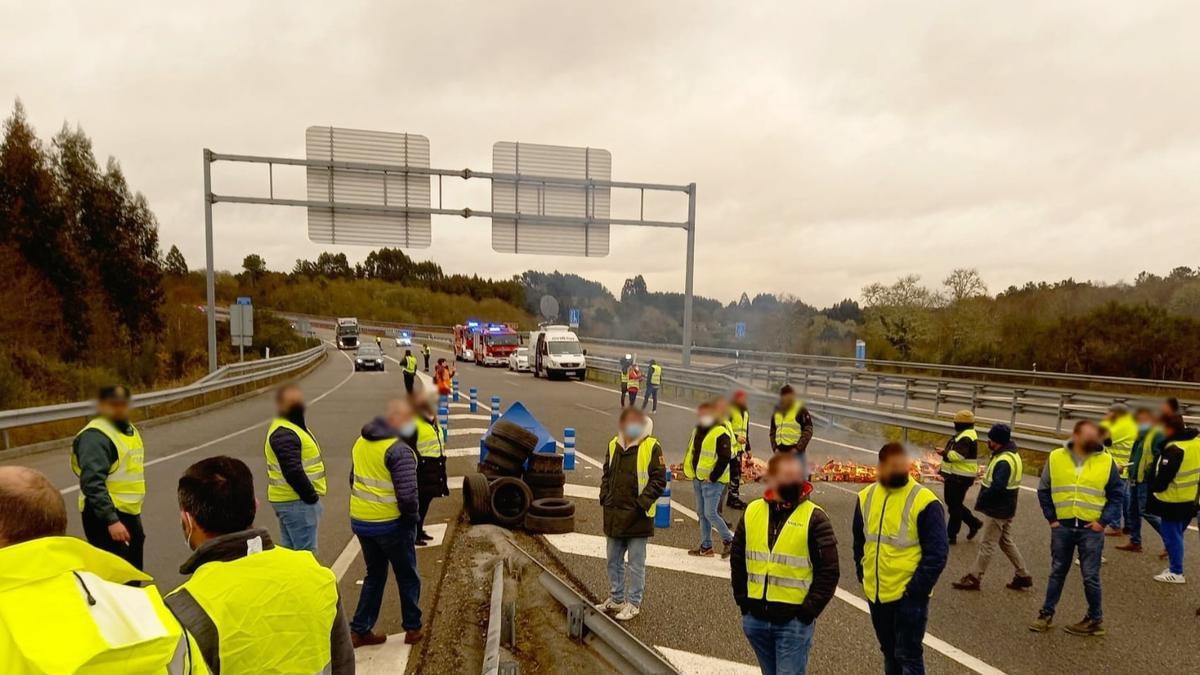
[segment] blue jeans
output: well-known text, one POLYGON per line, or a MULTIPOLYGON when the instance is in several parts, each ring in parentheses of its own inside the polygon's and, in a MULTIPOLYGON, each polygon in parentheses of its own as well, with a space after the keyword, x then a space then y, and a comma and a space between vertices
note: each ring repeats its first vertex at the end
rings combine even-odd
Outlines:
POLYGON ((1160 529, 1161 517, 1146 513, 1146 507, 1149 491, 1149 483, 1135 483, 1131 481, 1126 519, 1127 526, 1130 530, 1130 542, 1139 545, 1143 542, 1141 534, 1143 520, 1148 523, 1157 533, 1160 529))
POLYGON ((798 619, 793 619, 785 623, 774 623, 759 619, 750 614, 745 614, 742 618, 743 631, 755 653, 763 675, 804 675, 807 671, 807 663, 812 644, 815 624, 805 624, 798 619))
POLYGON ((1161 519, 1159 531, 1168 554, 1169 570, 1176 574, 1184 574, 1184 537, 1187 528, 1190 523, 1190 519, 1183 521, 1161 519))
POLYGON ((726 484, 718 482, 714 483, 706 480, 693 479, 694 492, 697 502, 697 511, 701 535, 700 548, 712 548, 711 530, 715 528, 721 538, 722 543, 732 542, 734 536, 723 518, 718 511, 726 484))
POLYGON ((271 502, 279 520, 281 535, 281 545, 285 548, 296 550, 307 550, 316 555, 318 546, 318 528, 323 506, 319 501, 312 505, 299 500, 284 502, 271 502))
POLYGON ((871 619, 884 659, 884 675, 925 675, 922 644, 928 620, 928 599, 903 598, 894 602, 882 603, 868 602, 871 619))
POLYGON ((1132 484, 1128 478, 1120 479, 1122 490, 1122 502, 1121 515, 1123 523, 1120 529, 1131 529, 1131 521, 1129 513, 1132 500, 1131 488, 1132 484))
POLYGON ((640 607, 643 598, 645 586, 645 566, 648 537, 619 538, 610 536, 607 540, 607 571, 610 584, 610 597, 617 602, 627 601, 633 605, 640 607), (627 595, 625 588, 626 574, 626 553, 628 557, 629 587, 627 595))
POLYGON ((646 390, 643 397, 642 409, 644 410, 652 397, 653 399, 653 410, 657 410, 658 396, 658 386, 650 385, 646 390))
POLYGON ((1088 605, 1087 618, 1098 621, 1102 620, 1102 598, 1100 573, 1105 535, 1087 528, 1061 526, 1051 529, 1051 571, 1046 590, 1045 601, 1041 612, 1053 614, 1061 595, 1066 578, 1071 568, 1076 551, 1079 557, 1085 595, 1088 605))
POLYGON ((351 631, 360 635, 368 633, 377 621, 387 580, 387 572, 389 563, 393 570, 399 587, 402 616, 402 626, 406 631, 420 629, 422 625, 422 614, 419 605, 420 587, 415 548, 417 529, 416 523, 402 522, 397 530, 387 534, 371 536, 358 535, 366 568, 366 575, 356 610, 350 625, 351 631))

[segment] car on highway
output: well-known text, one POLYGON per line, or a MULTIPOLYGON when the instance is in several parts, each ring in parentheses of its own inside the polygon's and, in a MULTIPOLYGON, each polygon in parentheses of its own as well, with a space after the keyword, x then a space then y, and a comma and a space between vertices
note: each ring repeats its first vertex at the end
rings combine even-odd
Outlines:
POLYGON ((356 351, 354 367, 355 372, 366 370, 372 370, 385 371, 385 360, 381 349, 373 344, 363 344, 356 351))
POLYGON ((412 340, 412 335, 410 331, 406 330, 401 330, 396 332, 395 337, 395 347, 411 347, 413 343, 412 340))
POLYGON ((508 357, 508 367, 510 371, 521 372, 529 372, 531 368, 529 360, 529 348, 525 347, 519 347, 508 357))

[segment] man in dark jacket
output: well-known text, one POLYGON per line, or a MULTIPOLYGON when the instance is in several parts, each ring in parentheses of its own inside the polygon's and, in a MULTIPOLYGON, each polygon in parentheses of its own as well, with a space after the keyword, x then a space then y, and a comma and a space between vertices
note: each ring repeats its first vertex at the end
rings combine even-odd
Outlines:
POLYGON ((997 548, 1003 551, 1015 568, 1015 576, 1006 586, 1011 590, 1021 590, 1032 587, 1032 578, 1011 534, 1012 519, 1015 515, 1023 470, 1023 464, 1015 444, 1011 439, 1011 428, 1005 424, 994 424, 987 435, 991 456, 976 503, 976 510, 984 514, 984 524, 976 558, 967 575, 951 585, 957 590, 979 590, 982 578, 997 548))
POLYGON ((1155 469, 1165 446, 1165 437, 1151 409, 1143 407, 1137 410, 1135 417, 1138 427, 1138 432, 1131 451, 1129 473, 1129 494, 1125 521, 1129 529, 1130 539, 1126 544, 1115 546, 1117 550, 1136 553, 1142 552, 1142 524, 1145 520, 1157 533, 1161 529, 1159 516, 1147 513, 1147 505, 1155 469))
POLYGON ((666 468, 661 446, 652 435, 653 423, 640 409, 629 407, 621 412, 618 433, 610 442, 603 470, 600 489, 600 502, 603 508, 603 527, 607 542, 607 568, 610 585, 609 598, 599 606, 602 611, 617 611, 617 620, 630 620, 639 614, 645 586, 645 563, 648 540, 654 533, 654 516, 659 498, 666 489, 666 468), (626 592, 626 557, 628 557, 629 588, 626 592))
POLYGON ((317 552, 319 523, 323 510, 320 498, 326 491, 326 477, 319 446, 313 433, 305 423, 306 406, 303 390, 296 384, 286 384, 276 391, 277 414, 268 431, 267 444, 268 479, 268 498, 279 519, 282 545, 286 548, 317 552), (282 481, 275 482, 281 473, 282 481))
POLYGON ((1155 581, 1176 584, 1185 584, 1183 565, 1184 557, 1184 534, 1197 509, 1197 475, 1200 471, 1200 431, 1186 426, 1181 415, 1176 413, 1164 417, 1162 426, 1167 440, 1149 486, 1150 493, 1146 510, 1161 519, 1159 531, 1168 554, 1169 568, 1154 577, 1155 581))
POLYGON ((731 580, 734 598, 742 613, 743 628, 764 673, 786 672, 805 673, 816 619, 835 595, 839 578, 839 567, 836 536, 830 520, 821 508, 807 505, 813 487, 803 474, 801 464, 793 454, 776 454, 769 460, 764 497, 749 506, 735 533, 731 558, 731 580), (807 582, 807 588, 797 589, 797 585, 771 584, 770 566, 786 581, 792 577, 807 582), (790 534, 789 524, 803 527, 803 540, 790 534), (773 555, 779 555, 778 561, 766 562, 773 555))
POLYGON ((360 541, 366 572, 358 605, 350 625, 354 647, 379 644, 386 640, 386 636, 373 633, 372 629, 378 618, 390 564, 396 575, 400 593, 402 620, 406 645, 422 640, 422 617, 419 605, 420 587, 416 557, 416 542, 419 518, 419 498, 417 474, 417 456, 415 450, 401 439, 414 434, 417 427, 409 401, 397 399, 388 402, 385 416, 375 418, 364 426, 353 452, 354 465, 351 475, 351 529, 360 541))
POLYGON ((770 444, 773 453, 785 452, 798 455, 802 463, 804 472, 808 474, 806 450, 813 436, 814 430, 813 420, 805 404, 797 399, 794 389, 791 385, 785 385, 780 389, 778 402, 772 416, 769 433, 770 444))
POLYGON ((729 481, 729 466, 732 453, 732 435, 727 425, 717 417, 718 406, 715 401, 706 401, 697 407, 697 425, 693 431, 685 453, 683 470, 686 478, 692 481, 696 500, 700 533, 700 543, 697 548, 688 551, 689 555, 705 557, 715 556, 711 535, 712 529, 716 529, 723 543, 721 558, 728 558, 731 551, 733 533, 719 511, 725 488, 729 481))
POLYGON ((975 429, 975 414, 970 410, 963 409, 954 415, 954 435, 941 450, 942 461, 939 471, 944 481, 944 494, 948 516, 948 540, 951 545, 957 544, 957 536, 963 522, 968 526, 967 540, 973 540, 983 524, 965 505, 966 496, 977 476, 978 439, 975 429))
POLYGON ((437 393, 432 391, 425 394, 420 392, 412 397, 415 426, 412 434, 403 436, 402 440, 417 451, 418 464, 417 469, 420 520, 418 532, 417 546, 424 546, 434 538, 425 531, 425 519, 433 499, 450 495, 447 471, 443 431, 437 421, 436 410, 437 393))

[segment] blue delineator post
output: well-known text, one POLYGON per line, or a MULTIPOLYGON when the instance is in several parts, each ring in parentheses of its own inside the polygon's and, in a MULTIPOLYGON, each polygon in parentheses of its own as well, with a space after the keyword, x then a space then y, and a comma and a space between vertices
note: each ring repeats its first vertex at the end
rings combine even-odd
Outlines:
POLYGON ((576 457, 576 433, 574 428, 569 427, 564 429, 564 438, 563 442, 564 450, 564 457, 563 466, 564 470, 574 470, 576 457))
POLYGON ((452 381, 452 398, 453 402, 459 402, 460 398, 459 389, 459 383, 456 377, 452 381))
POLYGON ((439 423, 442 428, 443 435, 448 436, 449 408, 441 405, 438 410, 439 423))
POLYGON ((476 413, 478 408, 478 395, 477 388, 471 387, 469 390, 469 411, 472 413, 476 413))
POLYGON ((438 400, 438 404, 439 408, 449 408, 449 400, 448 395, 444 394, 440 394, 438 400))
POLYGON ((491 407, 490 411, 491 415, 491 423, 494 424, 500 416, 500 397, 494 394, 491 398, 491 407))
POLYGON ((669 468, 666 472, 666 485, 663 493, 657 500, 655 513, 654 524, 656 528, 663 529, 669 528, 671 524, 671 488, 672 474, 669 468))

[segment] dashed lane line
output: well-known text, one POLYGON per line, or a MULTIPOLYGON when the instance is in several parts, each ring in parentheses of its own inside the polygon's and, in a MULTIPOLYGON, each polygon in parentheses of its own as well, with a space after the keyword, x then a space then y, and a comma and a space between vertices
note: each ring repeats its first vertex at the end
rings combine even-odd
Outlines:
POLYGON ((677 668, 685 675, 759 675, 760 671, 758 667, 746 664, 655 645, 655 649, 661 653, 677 668))

